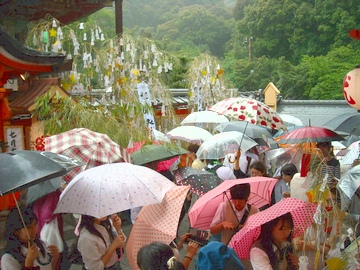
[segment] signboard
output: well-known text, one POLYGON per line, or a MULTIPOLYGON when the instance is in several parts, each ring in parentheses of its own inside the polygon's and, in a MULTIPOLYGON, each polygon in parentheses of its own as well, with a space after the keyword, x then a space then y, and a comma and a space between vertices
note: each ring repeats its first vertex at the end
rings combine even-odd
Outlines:
POLYGON ((24 140, 23 127, 21 126, 5 126, 4 129, 5 138, 5 142, 7 142, 8 146, 8 151, 20 150, 24 150, 24 140))

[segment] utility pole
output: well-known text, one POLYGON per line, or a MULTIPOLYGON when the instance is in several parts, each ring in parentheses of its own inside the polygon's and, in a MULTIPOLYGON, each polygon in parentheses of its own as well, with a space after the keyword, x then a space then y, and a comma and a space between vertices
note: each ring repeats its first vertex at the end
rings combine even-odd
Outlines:
POLYGON ((116 32, 117 35, 122 35, 123 31, 123 23, 122 8, 123 0, 115 0, 115 8, 116 32))
POLYGON ((248 54, 249 62, 252 62, 252 47, 253 37, 248 37, 250 38, 245 38, 244 42, 245 43, 243 44, 248 46, 248 54))

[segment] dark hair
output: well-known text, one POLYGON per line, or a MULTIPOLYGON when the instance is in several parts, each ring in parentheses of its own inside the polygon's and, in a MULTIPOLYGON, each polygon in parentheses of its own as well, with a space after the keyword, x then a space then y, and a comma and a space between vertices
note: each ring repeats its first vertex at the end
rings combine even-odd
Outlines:
POLYGON ((266 176, 267 172, 267 169, 265 163, 259 160, 254 161, 250 166, 250 169, 252 169, 252 168, 257 170, 261 172, 266 176))
POLYGON ((317 142, 317 146, 322 146, 331 147, 331 142, 317 142))
POLYGON ((298 173, 297 167, 294 164, 290 163, 285 165, 281 168, 281 172, 286 175, 292 176, 293 178, 294 174, 298 173))
POLYGON ((250 192, 250 184, 248 183, 244 183, 242 184, 238 184, 230 188, 231 199, 237 199, 246 200, 249 198, 250 192))
MULTIPOLYGON (((11 210, 6 223, 5 236, 7 242, 5 248, 5 252, 10 254, 23 266, 25 262, 25 258, 21 252, 21 246, 23 245, 18 238, 13 232, 18 231, 24 228, 19 212, 19 211, 16 207, 11 210)), ((37 222, 37 218, 33 211, 32 211, 31 207, 25 206, 19 206, 25 225, 28 226, 35 221, 37 222)), ((37 233, 34 241, 44 256, 46 255, 46 250, 45 252, 44 244, 39 238, 37 233)))
POLYGON ((188 151, 190 152, 194 152, 196 155, 196 153, 198 150, 200 146, 197 144, 190 144, 187 148, 188 151))
MULTIPOLYGON (((97 236, 102 239, 106 247, 106 242, 104 238, 101 234, 94 226, 94 217, 86 215, 82 215, 81 218, 80 227, 79 225, 79 230, 80 232, 82 228, 86 228, 90 233, 97 236)), ((112 233, 112 228, 109 218, 108 216, 106 220, 101 222, 101 225, 104 226, 108 233, 111 240, 111 241, 114 240, 114 237, 112 233)))
POLYGON ((180 262, 176 260, 173 268, 168 267, 167 263, 169 259, 173 257, 174 254, 170 246, 160 242, 153 242, 140 248, 137 255, 137 263, 138 267, 142 270, 154 270, 152 269, 161 270, 166 270, 170 269, 179 270, 185 270, 184 265, 180 262))
MULTIPOLYGON (((273 242, 272 232, 274 227, 276 226, 278 222, 282 222, 283 225, 288 222, 293 230, 294 229, 294 225, 292 217, 290 213, 289 212, 285 214, 274 219, 269 221, 261 226, 261 233, 259 237, 261 243, 264 249, 264 250, 268 256, 273 269, 279 269, 279 262, 272 246, 273 242)), ((293 250, 292 249, 292 244, 291 246, 293 236, 293 232, 292 230, 287 239, 288 240, 290 244, 289 251, 293 250)), ((292 265, 290 260, 288 260, 288 269, 293 269, 292 265)))

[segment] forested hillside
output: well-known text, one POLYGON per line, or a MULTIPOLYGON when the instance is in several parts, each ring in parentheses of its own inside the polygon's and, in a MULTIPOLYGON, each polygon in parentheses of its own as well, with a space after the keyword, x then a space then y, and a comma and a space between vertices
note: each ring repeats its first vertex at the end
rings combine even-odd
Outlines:
MULTIPOLYGON (((123 0, 123 19, 125 31, 146 36, 154 40, 164 50, 177 55, 181 64, 175 67, 175 72, 183 73, 193 57, 206 53, 218 57, 221 61, 229 86, 239 88, 240 91, 251 91, 263 88, 270 82, 274 83, 285 98, 308 99, 343 99, 342 90, 342 82, 344 75, 359 63, 360 41, 349 38, 349 30, 359 28, 360 22, 360 0, 240 0, 236 1, 202 0, 123 0)), ((169 87, 188 87, 185 81, 180 79, 177 73, 169 82, 169 87)), ((99 11, 104 14, 113 10, 99 11)))

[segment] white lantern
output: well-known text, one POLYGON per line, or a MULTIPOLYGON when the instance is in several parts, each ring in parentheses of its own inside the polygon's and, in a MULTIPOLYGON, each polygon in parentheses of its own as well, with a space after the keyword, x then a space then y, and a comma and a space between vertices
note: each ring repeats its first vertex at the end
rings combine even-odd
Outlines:
POLYGON ((348 73, 346 75, 343 82, 343 92, 345 99, 348 103, 351 106, 358 110, 360 110, 360 66, 357 66, 357 67, 348 73))

